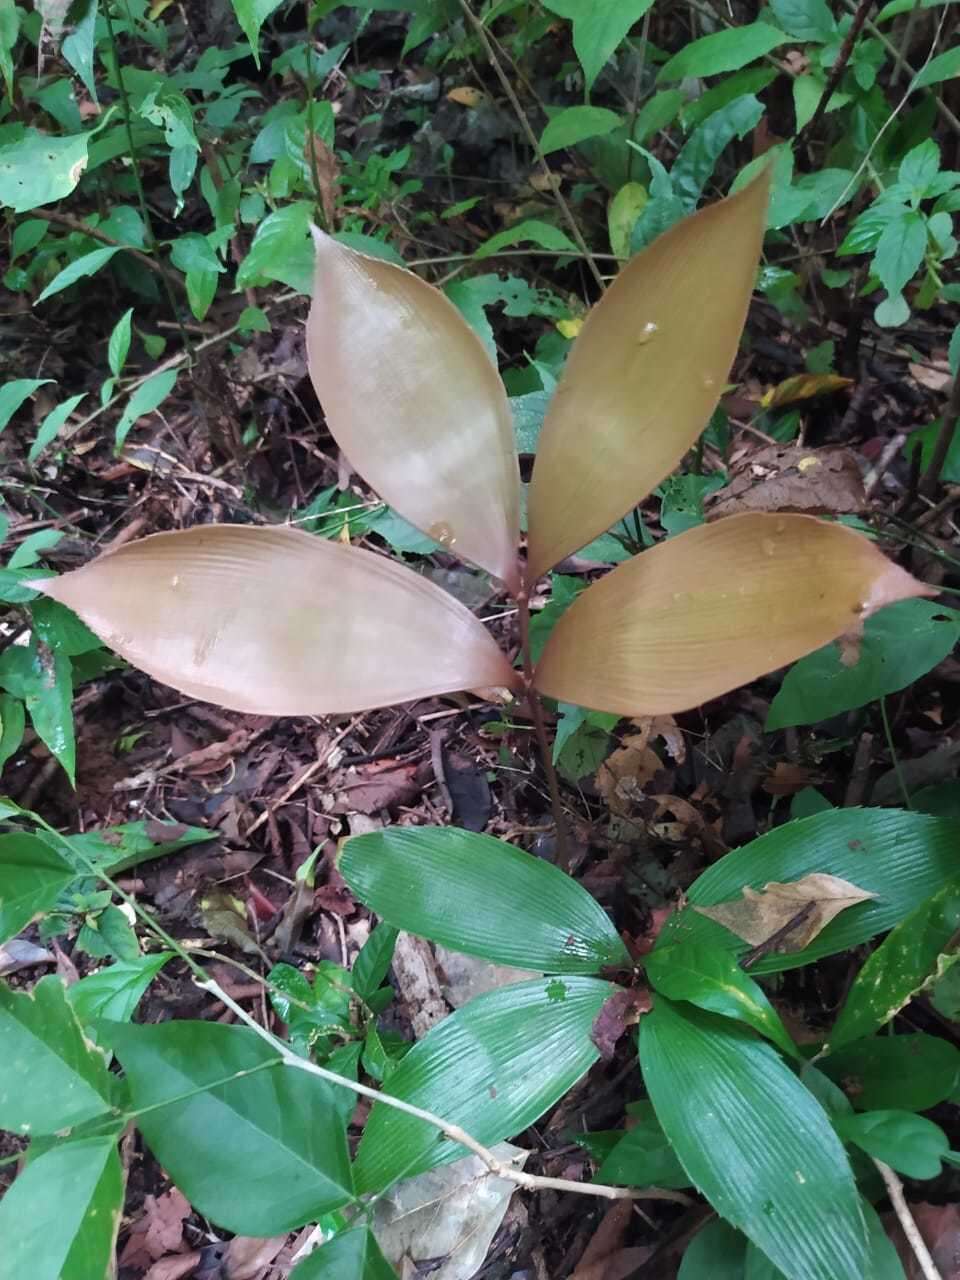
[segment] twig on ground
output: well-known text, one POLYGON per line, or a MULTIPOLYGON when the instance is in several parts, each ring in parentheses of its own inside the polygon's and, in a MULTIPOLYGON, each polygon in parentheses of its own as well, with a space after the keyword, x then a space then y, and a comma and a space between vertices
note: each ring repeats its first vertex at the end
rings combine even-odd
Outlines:
POLYGON ((900 452, 907 438, 906 432, 896 432, 887 442, 873 467, 869 470, 864 485, 865 498, 870 499, 887 469, 893 460, 900 452))
POLYGON ((943 1280, 920 1233, 905 1198, 901 1181, 893 1169, 875 1157, 873 1161, 883 1179, 892 1206, 909 1245, 914 1254, 926 1280, 943 1280))
POLYGON ((247 839, 269 820, 270 815, 291 799, 293 795, 327 765, 334 751, 341 741, 353 731, 363 718, 362 714, 353 717, 347 726, 340 731, 320 757, 297 775, 276 800, 271 802, 245 832, 247 839))
POLYGON ((604 290, 606 285, 570 207, 560 188, 544 155, 525 111, 509 79, 503 70, 492 43, 482 21, 473 13, 468 0, 460 0, 460 7, 482 44, 492 67, 510 103, 544 173, 548 185, 569 227, 574 240, 583 255, 600 290, 604 290))

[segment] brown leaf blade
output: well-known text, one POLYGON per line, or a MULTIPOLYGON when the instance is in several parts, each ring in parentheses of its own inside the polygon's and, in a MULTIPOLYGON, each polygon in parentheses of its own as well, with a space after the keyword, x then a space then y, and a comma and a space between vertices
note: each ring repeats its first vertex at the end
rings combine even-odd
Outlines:
POLYGON ((794 882, 770 882, 760 891, 744 886, 741 899, 706 907, 694 906, 695 910, 722 925, 753 946, 765 945, 778 934, 784 932, 783 942, 779 950, 793 952, 802 950, 842 911, 878 896, 839 877, 824 873, 811 873, 794 882))
POLYGON ((511 414, 500 377, 479 340, 444 295, 411 272, 358 253, 316 231, 316 280, 307 330, 308 368, 331 431, 354 467, 391 506, 429 536, 500 579, 514 592, 518 587, 519 477, 511 414))
POLYGON ((630 262, 591 313, 572 350, 542 430, 529 495, 529 577, 531 581, 614 524, 674 468, 703 429, 718 401, 735 355, 754 282, 761 247, 769 183, 764 176, 734 196, 714 204, 678 223, 630 262))
POLYGON ((888 603, 933 592, 883 556, 870 541, 846 527, 807 516, 747 513, 689 530, 623 564, 580 595, 551 633, 533 682, 547 696, 620 715, 663 715, 689 709, 799 658, 843 634, 858 631, 864 619, 888 603))
POLYGON ((286 528, 211 525, 180 532, 158 534, 121 547, 60 578, 33 581, 32 586, 73 609, 102 640, 138 668, 187 695, 246 713, 279 715, 346 713, 466 688, 516 685, 516 678, 504 655, 478 620, 448 594, 405 567, 373 553, 286 528))

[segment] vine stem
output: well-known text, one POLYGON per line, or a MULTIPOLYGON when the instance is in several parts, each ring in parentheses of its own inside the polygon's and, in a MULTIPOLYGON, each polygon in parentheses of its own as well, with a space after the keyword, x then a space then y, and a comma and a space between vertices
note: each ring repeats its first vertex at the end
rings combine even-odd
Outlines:
POLYGON ((922 1237, 905 1198, 902 1183, 893 1169, 875 1157, 873 1162, 880 1173, 886 1187, 889 1199, 909 1245, 917 1260, 925 1280, 942 1280, 941 1275, 922 1237))
POLYGON ((541 699, 533 683, 533 665, 530 641, 529 591, 524 587, 517 597, 520 642, 525 693, 546 778, 555 825, 557 844, 557 865, 569 872, 572 862, 573 846, 560 795, 559 786, 545 723, 541 699))

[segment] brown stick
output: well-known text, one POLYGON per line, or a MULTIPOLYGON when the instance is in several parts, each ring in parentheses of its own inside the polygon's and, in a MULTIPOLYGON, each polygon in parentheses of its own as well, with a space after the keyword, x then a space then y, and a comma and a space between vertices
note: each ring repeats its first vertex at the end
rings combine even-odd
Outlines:
POLYGON ((829 74, 822 94, 814 113, 802 132, 805 137, 811 137, 825 110, 847 66, 857 39, 869 14, 874 0, 860 0, 851 25, 829 74))

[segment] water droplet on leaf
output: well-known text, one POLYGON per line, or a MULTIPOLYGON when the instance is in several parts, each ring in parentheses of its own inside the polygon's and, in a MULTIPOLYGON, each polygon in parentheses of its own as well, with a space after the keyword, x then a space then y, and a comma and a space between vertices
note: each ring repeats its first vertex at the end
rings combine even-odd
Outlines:
POLYGON ((456 537, 452 528, 446 521, 438 521, 432 524, 427 531, 429 536, 446 548, 452 548, 456 543, 456 537))
POLYGON ((649 321, 643 325, 643 326, 636 340, 638 345, 645 345, 651 341, 658 331, 659 326, 655 322, 649 321))

